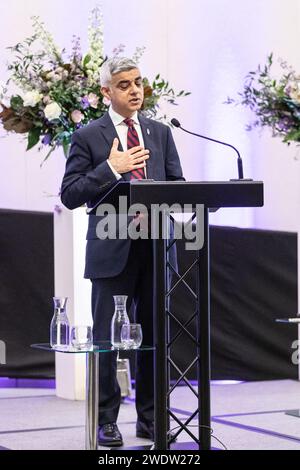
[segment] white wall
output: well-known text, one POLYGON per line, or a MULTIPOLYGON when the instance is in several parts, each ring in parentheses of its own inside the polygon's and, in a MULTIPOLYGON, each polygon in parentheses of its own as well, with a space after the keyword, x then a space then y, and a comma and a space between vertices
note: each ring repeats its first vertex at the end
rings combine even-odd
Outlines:
MULTIPOLYGON (((137 46, 147 46, 140 68, 151 79, 159 72, 178 90, 183 88, 192 92, 191 96, 181 100, 179 107, 169 107, 169 116, 177 117, 185 127, 232 143, 240 149, 244 160, 245 175, 265 182, 265 206, 261 209, 224 209, 211 216, 212 223, 283 230, 300 231, 300 159, 295 161, 296 145, 288 147, 272 137, 266 129, 260 137, 258 132, 246 133, 245 124, 252 118, 249 111, 223 104, 228 95, 234 97, 242 87, 244 76, 265 60, 266 56, 273 50, 275 57, 283 57, 300 72, 299 41, 300 0, 253 0, 247 3, 236 0, 149 0, 145 3, 138 0, 102 0, 105 25, 105 49, 108 54, 120 43, 126 44, 127 54, 132 54, 137 46)), ((59 201, 57 195, 64 169, 63 151, 57 150, 41 169, 40 164, 45 154, 39 154, 35 149, 25 153, 25 143, 19 135, 6 136, 0 131, 0 207, 51 211, 59 201)), ((32 33, 30 15, 40 15, 60 46, 69 48, 74 33, 82 37, 82 46, 86 49, 88 16, 97 1, 91 0, 54 0, 47 2, 36 0, 11 0, 0 4, 0 16, 1 20, 0 39, 1 56, 0 65, 0 81, 8 78, 4 63, 9 57, 7 46, 13 45, 32 33)), ((184 134, 176 128, 173 132, 180 153, 185 176, 189 180, 225 180, 236 176, 236 156, 228 149, 184 134)))
MULTIPOLYGON (((169 107, 169 117, 176 116, 186 127, 233 143, 242 151, 246 176, 264 180, 266 197, 265 208, 257 210, 223 210, 211 217, 213 222, 285 230, 298 230, 297 214, 300 205, 299 186, 300 162, 294 160, 295 146, 288 148, 265 131, 260 138, 257 132, 248 133, 243 129, 251 116, 248 111, 222 104, 228 95, 233 96, 241 89, 244 76, 273 51, 276 57, 283 57, 299 70, 300 62, 298 50, 299 12, 299 0, 263 0, 254 0, 250 3, 233 0, 151 0, 144 2, 133 0, 124 7, 124 0, 103 0, 106 51, 110 53, 113 48, 121 42, 127 45, 126 51, 131 54, 137 45, 148 47, 141 63, 143 71, 150 77, 160 71, 178 90, 184 88, 193 92, 191 96, 181 101, 179 108, 169 107)), ((25 144, 20 137, 12 135, 1 140, 0 179, 0 206, 25 209, 52 210, 59 198, 45 196, 57 194, 64 168, 64 158, 61 150, 54 153, 43 168, 38 167, 43 157, 35 150, 25 153, 25 144)), ((87 40, 86 32, 88 16, 96 1, 71 0, 46 2, 38 0, 12 0, 0 4, 1 29, 0 36, 1 57, 0 68, 0 80, 6 78, 5 61, 10 55, 5 48, 31 34, 30 15, 40 15, 60 46, 70 47, 72 33, 80 34, 85 49, 87 40)), ((179 148, 186 178, 192 180, 211 179, 218 180, 227 179, 236 175, 235 157, 230 150, 183 134, 174 129, 174 136, 179 148)))

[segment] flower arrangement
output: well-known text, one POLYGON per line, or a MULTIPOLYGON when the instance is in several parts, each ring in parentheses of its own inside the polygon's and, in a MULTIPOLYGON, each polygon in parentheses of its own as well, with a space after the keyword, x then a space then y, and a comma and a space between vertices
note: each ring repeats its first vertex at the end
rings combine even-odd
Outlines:
POLYGON ((283 141, 288 144, 293 141, 300 143, 300 77, 285 61, 280 61, 280 66, 284 73, 278 80, 272 75, 271 71, 273 63, 273 53, 267 57, 267 62, 263 67, 258 66, 257 70, 249 72, 245 80, 243 91, 239 93, 240 99, 236 100, 228 98, 226 103, 234 103, 243 105, 250 108, 256 115, 256 119, 246 127, 250 130, 256 127, 270 127, 272 131, 272 135, 281 137, 283 141))
MULTIPOLYGON (((89 21, 88 37, 89 41, 89 49, 85 55, 81 54, 80 37, 73 36, 71 55, 65 58, 66 50, 60 51, 55 43, 51 34, 46 30, 43 22, 37 17, 32 17, 34 34, 20 43, 9 48, 14 57, 8 68, 11 76, 5 85, 0 86, 0 103, 2 107, 0 119, 5 130, 25 135, 27 139, 27 151, 37 145, 39 150, 48 146, 48 152, 45 161, 57 146, 62 146, 67 157, 72 134, 77 129, 102 116, 106 111, 110 103, 105 100, 100 93, 99 74, 99 69, 106 58, 103 53, 103 21, 99 6, 92 11, 89 21), (8 88, 11 81, 19 88, 20 92, 7 98, 8 88)), ((186 96, 190 93, 183 91, 177 93, 170 87, 168 82, 161 78, 159 73, 151 84, 147 78, 143 79, 145 97, 142 112, 149 117, 157 119, 166 119, 165 115, 159 116, 159 103, 162 98, 172 104, 176 104, 176 98, 186 96)), ((138 63, 145 48, 137 48, 132 58, 138 63)), ((113 50, 113 56, 122 54, 125 46, 121 45, 113 50)))

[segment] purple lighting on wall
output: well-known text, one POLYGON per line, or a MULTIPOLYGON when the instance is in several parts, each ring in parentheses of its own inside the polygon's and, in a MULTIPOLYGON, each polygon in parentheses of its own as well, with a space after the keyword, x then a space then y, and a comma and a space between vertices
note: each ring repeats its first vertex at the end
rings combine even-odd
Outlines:
POLYGON ((23 379, 25 378, 19 379, 15 378, 1 377, 0 380, 0 388, 38 388, 55 389, 55 379, 23 379))

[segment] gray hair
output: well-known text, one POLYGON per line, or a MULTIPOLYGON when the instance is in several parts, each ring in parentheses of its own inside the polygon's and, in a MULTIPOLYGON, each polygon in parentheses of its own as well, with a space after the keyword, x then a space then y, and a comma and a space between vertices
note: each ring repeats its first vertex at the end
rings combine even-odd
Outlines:
POLYGON ((110 82, 112 78, 112 75, 125 71, 127 71, 138 68, 137 63, 133 60, 128 58, 122 57, 113 57, 113 58, 106 60, 102 65, 100 69, 100 82, 101 86, 107 86, 110 82))

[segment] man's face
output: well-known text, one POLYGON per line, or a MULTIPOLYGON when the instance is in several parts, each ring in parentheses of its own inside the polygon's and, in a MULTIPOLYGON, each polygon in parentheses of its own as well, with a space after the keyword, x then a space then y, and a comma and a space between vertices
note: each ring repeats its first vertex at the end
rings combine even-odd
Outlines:
POLYGON ((105 87, 101 87, 101 93, 111 101, 113 110, 126 118, 133 116, 134 113, 141 108, 143 102, 144 96, 142 78, 139 69, 133 69, 131 70, 118 73, 113 75, 110 84, 105 87))

